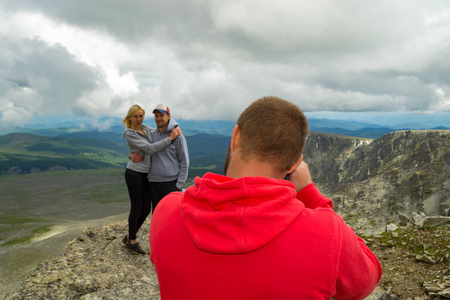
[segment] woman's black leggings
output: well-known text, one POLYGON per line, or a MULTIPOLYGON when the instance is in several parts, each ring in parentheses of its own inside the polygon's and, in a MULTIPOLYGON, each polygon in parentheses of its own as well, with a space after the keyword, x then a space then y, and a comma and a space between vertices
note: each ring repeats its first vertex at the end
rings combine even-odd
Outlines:
POLYGON ((141 226, 145 221, 151 210, 151 203, 149 187, 149 183, 147 177, 147 173, 143 173, 137 172, 126 168, 125 179, 128 189, 129 196, 131 204, 130 212, 128 220, 129 230, 129 240, 135 240, 137 232, 141 226))

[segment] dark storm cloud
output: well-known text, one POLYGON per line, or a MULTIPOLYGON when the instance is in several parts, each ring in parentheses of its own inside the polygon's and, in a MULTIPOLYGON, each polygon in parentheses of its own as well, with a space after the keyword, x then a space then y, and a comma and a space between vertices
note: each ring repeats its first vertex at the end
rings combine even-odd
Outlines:
POLYGON ((102 79, 100 75, 68 53, 66 49, 60 46, 50 46, 39 39, 15 41, 4 38, 0 40, 3 55, 0 82, 1 90, 2 108, 7 111, 3 115, 4 120, 22 111, 28 111, 32 114, 42 115, 48 113, 64 114, 69 112, 82 94, 97 88, 102 79))

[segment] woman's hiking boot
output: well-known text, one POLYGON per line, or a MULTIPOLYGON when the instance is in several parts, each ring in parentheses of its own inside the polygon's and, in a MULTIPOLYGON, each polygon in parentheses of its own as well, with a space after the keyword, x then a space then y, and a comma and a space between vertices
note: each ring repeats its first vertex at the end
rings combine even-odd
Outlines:
POLYGON ((136 244, 132 244, 128 241, 130 240, 126 240, 125 244, 128 250, 135 254, 141 255, 145 255, 146 253, 140 246, 138 242, 134 243, 136 244))

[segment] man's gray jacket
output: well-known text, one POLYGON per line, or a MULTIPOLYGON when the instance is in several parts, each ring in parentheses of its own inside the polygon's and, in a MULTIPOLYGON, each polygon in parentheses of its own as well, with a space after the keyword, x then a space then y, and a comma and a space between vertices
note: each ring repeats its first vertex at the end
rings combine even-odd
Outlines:
MULTIPOLYGON (((173 142, 163 149, 152 154, 150 170, 148 176, 149 182, 164 182, 177 180, 176 185, 180 190, 187 179, 189 163, 189 156, 188 149, 185 137, 182 135, 176 138, 173 142)), ((158 129, 151 131, 150 135, 154 143, 168 137, 173 129, 178 123, 171 117, 167 128, 163 133, 158 129)))

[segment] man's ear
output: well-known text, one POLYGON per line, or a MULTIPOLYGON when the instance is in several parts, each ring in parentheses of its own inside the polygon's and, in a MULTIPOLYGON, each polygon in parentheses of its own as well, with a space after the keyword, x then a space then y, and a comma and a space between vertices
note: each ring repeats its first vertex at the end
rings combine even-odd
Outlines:
POLYGON ((230 145, 230 149, 231 151, 235 151, 237 148, 239 144, 240 140, 240 129, 238 125, 235 125, 233 129, 230 145))
POLYGON ((290 174, 295 171, 298 166, 299 166, 303 159, 303 153, 299 158, 291 167, 288 171, 287 174, 290 174))

